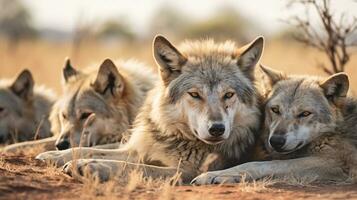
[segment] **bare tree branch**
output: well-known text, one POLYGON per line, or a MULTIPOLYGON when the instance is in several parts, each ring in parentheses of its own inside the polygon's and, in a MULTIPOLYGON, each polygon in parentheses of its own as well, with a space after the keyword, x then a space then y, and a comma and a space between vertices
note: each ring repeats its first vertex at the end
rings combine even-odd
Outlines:
POLYGON ((346 13, 342 13, 338 19, 331 9, 330 0, 292 0, 286 5, 289 7, 298 4, 305 7, 307 11, 311 9, 318 14, 319 20, 322 26, 322 31, 316 29, 309 21, 309 16, 305 19, 299 16, 294 16, 286 22, 299 30, 298 34, 294 35, 294 39, 299 42, 323 52, 327 56, 329 63, 328 67, 321 63, 319 63, 317 67, 328 74, 332 74, 345 71, 346 64, 349 62, 351 53, 350 48, 357 46, 357 39, 353 40, 352 36, 357 37, 357 19, 355 16, 348 22, 346 13))

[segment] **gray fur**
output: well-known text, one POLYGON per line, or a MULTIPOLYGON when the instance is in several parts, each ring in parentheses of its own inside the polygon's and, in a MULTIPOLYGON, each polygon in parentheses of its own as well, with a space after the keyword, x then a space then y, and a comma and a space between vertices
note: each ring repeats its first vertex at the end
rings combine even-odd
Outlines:
POLYGON ((105 146, 111 148, 113 143, 120 143, 131 126, 140 107, 144 101, 148 90, 154 86, 156 79, 155 74, 146 66, 133 60, 124 61, 120 60, 115 61, 116 65, 111 60, 107 59, 98 67, 93 65, 82 71, 75 69, 70 63, 69 59, 67 59, 63 70, 63 93, 53 107, 50 117, 54 137, 50 140, 46 140, 34 142, 29 142, 8 147, 5 151, 15 151, 21 149, 30 149, 36 146, 43 144, 48 151, 56 148, 65 149, 78 146, 105 146))
POLYGON ((194 184, 229 183, 239 182, 242 175, 246 174, 248 178, 255 180, 270 176, 278 178, 287 177, 293 177, 299 180, 309 178, 313 181, 328 181, 343 182, 348 181, 357 182, 357 170, 357 100, 351 97, 346 97, 349 84, 347 74, 339 73, 325 79, 306 76, 289 76, 263 66, 264 71, 269 81, 270 85, 267 91, 265 106, 265 123, 262 138, 263 143, 257 143, 257 160, 265 160, 267 161, 246 163, 226 170, 209 172, 201 175, 193 180, 194 184), (275 135, 286 140, 278 148, 271 140, 275 135), (308 111, 307 115, 300 115, 304 111, 308 111))
POLYGON ((29 70, 23 70, 14 81, 6 80, 1 80, 0 85, 0 139, 1 143, 12 143, 43 138, 51 136, 52 134, 50 130, 51 126, 48 117, 55 97, 53 92, 41 86, 34 86, 34 80, 29 70))
POLYGON ((82 146, 92 146, 120 142, 124 134, 132 123, 142 102, 146 95, 148 88, 153 87, 154 81, 154 76, 148 69, 143 73, 146 77, 139 76, 139 71, 133 72, 137 68, 142 67, 144 71, 146 67, 139 63, 129 61, 125 62, 121 61, 116 61, 121 64, 118 68, 110 59, 105 59, 97 71, 94 67, 83 71, 75 70, 71 64, 70 67, 68 59, 64 68, 64 78, 66 81, 64 85, 64 95, 60 98, 56 104, 56 109, 53 110, 53 123, 59 123, 56 131, 58 135, 56 143, 58 147, 60 143, 68 141, 72 144, 68 147, 78 146, 84 134, 89 136, 88 142, 83 143, 82 146), (90 124, 88 118, 93 114, 90 124))
POLYGON ((82 159, 80 165, 76 168, 70 151, 60 152, 48 152, 38 155, 38 159, 53 161, 59 165, 67 163, 64 167, 65 172, 73 175, 77 170, 82 171, 91 165, 93 174, 97 170, 104 174, 103 170, 116 172, 121 164, 116 160, 134 162, 138 164, 128 163, 129 167, 137 165, 144 165, 148 176, 155 177, 163 177, 178 167, 183 174, 181 178, 187 182, 207 167, 212 170, 223 169, 244 162, 248 158, 257 136, 260 123, 259 95, 254 83, 254 78, 246 74, 237 63, 239 59, 244 59, 239 55, 250 55, 248 60, 243 67, 249 67, 250 72, 254 70, 254 65, 259 59, 262 49, 262 39, 257 39, 258 43, 253 42, 247 49, 253 53, 241 51, 231 42, 221 43, 215 43, 211 40, 187 42, 177 49, 162 36, 158 36, 154 41, 154 55, 159 66, 161 81, 149 94, 134 123, 131 136, 127 143, 119 150, 107 151, 87 148, 75 149, 83 158, 96 158, 109 159, 105 161, 82 159), (225 127, 224 135, 216 137, 205 132, 212 123, 223 123, 225 127), (217 155, 217 159, 204 167, 204 161, 212 154, 217 155), (165 168, 158 168, 159 165, 165 168))

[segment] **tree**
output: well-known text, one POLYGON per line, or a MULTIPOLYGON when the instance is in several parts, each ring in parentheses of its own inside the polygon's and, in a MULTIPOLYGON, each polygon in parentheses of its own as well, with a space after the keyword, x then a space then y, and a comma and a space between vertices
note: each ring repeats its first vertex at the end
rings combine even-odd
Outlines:
POLYGON ((117 21, 115 20, 111 20, 107 21, 101 25, 96 35, 100 38, 107 39, 107 38, 111 39, 113 38, 117 40, 129 41, 133 41, 135 39, 135 35, 131 29, 126 23, 117 21))
POLYGON ((244 17, 239 14, 235 9, 230 6, 225 6, 218 9, 214 15, 203 21, 198 21, 188 25, 184 31, 184 36, 192 38, 209 37, 221 39, 226 40, 227 38, 239 41, 244 42, 251 39, 247 34, 254 29, 254 25, 250 22, 250 24, 246 23, 249 20, 245 20, 244 17))
POLYGON ((157 10, 155 15, 152 17, 151 22, 149 28, 151 35, 155 35, 159 33, 164 34, 167 36, 171 37, 173 36, 178 38, 182 37, 182 31, 191 23, 189 18, 188 18, 180 11, 171 5, 167 4, 164 4, 157 10))
POLYGON ((19 0, 0 0, 0 34, 9 39, 12 44, 17 43, 20 39, 25 38, 31 38, 36 36, 36 32, 35 28, 31 24, 31 16, 27 8, 23 6, 19 0))
POLYGON ((288 21, 286 21, 296 27, 299 32, 293 37, 299 42, 323 52, 327 56, 330 65, 328 66, 321 63, 318 66, 326 73, 330 75, 336 73, 345 71, 346 65, 349 61, 351 53, 350 49, 357 46, 357 41, 352 37, 356 36, 357 24, 357 18, 355 17, 348 19, 346 13, 342 13, 338 18, 331 9, 331 4, 330 0, 292 0, 287 6, 297 5, 295 4, 301 5, 307 9, 311 9, 317 13, 320 22, 322 26, 322 30, 316 29, 310 22, 309 15, 305 18, 295 16, 288 21))
POLYGON ((153 35, 157 33, 162 33, 166 35, 174 36, 179 39, 184 38, 207 38, 211 37, 217 39, 229 39, 246 42, 247 38, 251 39, 248 35, 255 28, 252 23, 248 24, 243 16, 242 16, 231 6, 227 5, 220 8, 211 16, 203 20, 198 20, 169 5, 163 5, 157 12, 157 14, 152 18, 150 30, 153 35))

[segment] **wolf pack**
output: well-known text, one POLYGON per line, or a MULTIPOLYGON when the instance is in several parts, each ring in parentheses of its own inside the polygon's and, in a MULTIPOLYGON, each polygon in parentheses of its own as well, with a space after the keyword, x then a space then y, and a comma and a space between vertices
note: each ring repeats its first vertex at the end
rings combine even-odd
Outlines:
POLYGON ((106 59, 102 62, 81 70, 71 64, 70 58, 66 58, 63 69, 62 95, 57 96, 48 88, 36 85, 30 70, 24 70, 14 80, 0 80, 0 142, 4 145, 3 152, 19 152, 41 147, 42 152, 35 158, 59 167, 65 173, 79 180, 83 180, 89 176, 104 182, 113 179, 117 176, 126 177, 134 170, 143 170, 145 177, 169 179, 178 175, 181 183, 198 185, 215 184, 230 184, 267 178, 276 179, 292 178, 320 182, 357 182, 357 100, 349 95, 349 81, 347 73, 337 73, 328 77, 319 77, 291 75, 260 64, 264 46, 264 37, 259 37, 243 47, 238 47, 232 40, 218 43, 211 39, 186 41, 177 47, 164 37, 158 34, 153 41, 153 56, 157 64, 158 73, 153 72, 149 66, 135 60, 116 60, 106 59), (257 77, 258 69, 264 76, 257 77))

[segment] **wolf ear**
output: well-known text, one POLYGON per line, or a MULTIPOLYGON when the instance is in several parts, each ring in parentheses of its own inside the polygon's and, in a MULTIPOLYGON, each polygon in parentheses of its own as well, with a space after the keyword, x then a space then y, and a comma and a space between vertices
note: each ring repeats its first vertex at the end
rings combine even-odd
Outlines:
POLYGON ((92 85, 95 91, 105 96, 107 96, 120 97, 124 89, 124 83, 123 79, 115 65, 110 59, 106 59, 101 65, 100 67, 95 81, 92 85))
POLYGON ((181 72, 181 67, 186 63, 187 59, 187 58, 182 55, 166 38, 160 35, 156 36, 153 42, 153 47, 154 57, 159 67, 161 77, 165 84, 167 84, 178 76, 181 72))
POLYGON ((257 38, 254 41, 247 45, 241 48, 245 50, 240 54, 237 64, 244 73, 252 77, 254 74, 254 70, 255 66, 259 61, 261 57, 263 51, 264 45, 264 38, 261 36, 257 38))
POLYGON ((65 65, 63 69, 63 77, 66 84, 70 78, 76 76, 78 73, 79 72, 75 69, 73 67, 70 62, 70 60, 71 59, 67 58, 65 60, 65 65))
POLYGON ((33 93, 34 81, 31 72, 28 70, 26 69, 21 72, 13 83, 10 87, 11 90, 18 96, 26 100, 30 100, 33 95, 33 93))
POLYGON ((273 86, 279 81, 285 79, 285 77, 286 77, 284 73, 278 71, 263 65, 260 65, 261 70, 262 70, 265 75, 265 76, 268 80, 268 84, 272 87, 273 86))
POLYGON ((349 79, 347 74, 345 73, 338 73, 329 77, 323 82, 320 85, 320 86, 323 90, 327 98, 332 100, 333 101, 337 99, 346 97, 349 89, 349 79))

